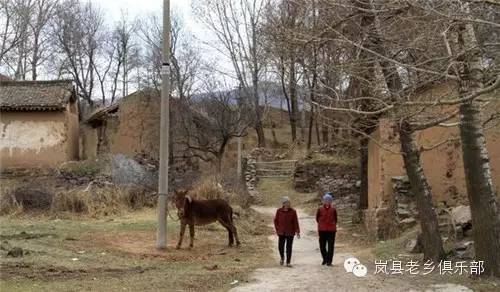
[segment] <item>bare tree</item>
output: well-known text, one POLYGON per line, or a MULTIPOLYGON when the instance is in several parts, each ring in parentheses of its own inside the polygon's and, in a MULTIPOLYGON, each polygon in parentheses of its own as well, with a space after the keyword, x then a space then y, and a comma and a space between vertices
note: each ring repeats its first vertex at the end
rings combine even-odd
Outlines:
MULTIPOLYGON (((200 71, 202 65, 200 52, 193 37, 190 32, 185 29, 181 18, 178 13, 173 13, 172 17, 171 34, 171 58, 172 82, 175 94, 180 98, 184 100, 189 100, 195 91, 195 87, 200 71)), ((160 46, 162 40, 161 29, 161 24, 155 15, 149 15, 148 17, 138 20, 139 24, 138 32, 140 38, 146 43, 144 57, 147 66, 146 70, 148 79, 146 83, 158 88, 161 61, 160 46)))
POLYGON ((213 47, 222 54, 228 57, 233 66, 235 77, 247 97, 251 97, 253 105, 254 117, 254 127, 257 134, 259 147, 265 147, 265 137, 262 122, 262 110, 260 102, 259 83, 263 66, 263 48, 261 42, 259 31, 265 5, 263 0, 198 0, 193 2, 193 6, 196 14, 201 20, 216 36, 219 43, 213 47))
POLYGON ((299 16, 303 10, 303 6, 294 1, 283 0, 278 3, 274 2, 268 3, 266 10, 266 21, 264 30, 266 37, 266 47, 269 55, 272 60, 282 87, 283 93, 285 98, 289 117, 292 139, 294 142, 297 138, 297 131, 299 116, 298 87, 298 80, 299 50, 303 48, 295 38, 297 29, 302 25, 299 16))
POLYGON ((223 82, 214 80, 213 78, 206 78, 204 85, 205 93, 201 94, 198 101, 193 101, 190 105, 191 110, 187 113, 183 115, 183 124, 186 133, 184 143, 191 150, 202 160, 209 161, 215 159, 218 172, 221 171, 223 157, 231 139, 244 136, 247 128, 252 121, 251 117, 248 113, 248 108, 241 101, 241 97, 237 95, 238 91, 229 89, 223 82))
POLYGON ((93 103, 92 99, 95 85, 95 63, 102 47, 101 48, 103 33, 103 16, 100 10, 93 6, 91 2, 82 3, 78 0, 68 0, 59 5, 56 14, 56 20, 53 26, 53 30, 56 45, 62 53, 59 58, 58 62, 60 69, 61 75, 70 75, 78 88, 78 93, 80 97, 92 107, 93 103))
POLYGON ((30 21, 29 25, 32 36, 32 47, 30 64, 31 62, 31 79, 36 80, 39 74, 38 67, 42 65, 53 53, 53 49, 48 31, 49 22, 54 15, 57 3, 55 0, 35 0, 33 7, 34 12, 33 17, 34 19, 30 21))
POLYGON ((6 62, 6 54, 17 47, 27 36, 27 28, 30 20, 29 15, 31 7, 31 1, 27 0, 0 0, 0 7, 0 60, 2 63, 6 62))
MULTIPOLYGON (((500 276, 500 254, 494 251, 500 250, 500 212, 492 179, 488 152, 485 141, 480 105, 473 96, 479 97, 500 87, 500 72, 497 64, 498 60, 494 59, 488 62, 488 56, 480 51, 486 52, 485 43, 480 43, 477 38, 474 23, 480 20, 488 21, 484 12, 489 10, 493 7, 481 5, 470 8, 473 4, 465 3, 458 3, 454 10, 447 10, 441 14, 453 19, 456 26, 457 44, 455 49, 448 41, 449 32, 443 32, 449 55, 457 61, 452 63, 455 75, 458 79, 458 96, 462 101, 459 107, 460 115, 460 121, 459 125, 467 190, 469 198, 473 223, 473 231, 475 246, 476 257, 485 260, 485 273, 500 276)), ((486 23, 486 27, 500 27, 500 24, 486 23)))

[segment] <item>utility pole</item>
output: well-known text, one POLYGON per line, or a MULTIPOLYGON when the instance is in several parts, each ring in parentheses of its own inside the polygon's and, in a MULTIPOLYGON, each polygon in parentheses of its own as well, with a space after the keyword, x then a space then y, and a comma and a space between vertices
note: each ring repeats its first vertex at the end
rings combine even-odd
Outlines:
POLYGON ((156 246, 157 249, 165 249, 166 247, 167 206, 168 186, 169 142, 169 107, 170 85, 170 59, 169 55, 170 49, 170 0, 163 0, 163 35, 162 58, 161 76, 162 78, 161 99, 160 144, 159 171, 158 204, 158 220, 156 246))

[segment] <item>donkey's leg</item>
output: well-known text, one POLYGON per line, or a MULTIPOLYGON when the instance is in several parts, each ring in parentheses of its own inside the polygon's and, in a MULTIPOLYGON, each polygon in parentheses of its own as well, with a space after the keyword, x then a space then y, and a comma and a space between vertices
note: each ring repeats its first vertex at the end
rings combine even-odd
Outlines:
POLYGON ((194 239, 195 233, 194 224, 190 224, 189 226, 190 232, 190 243, 189 247, 192 248, 193 248, 194 244, 194 239))
POLYGON ((219 218, 217 219, 220 224, 227 229, 228 233, 228 245, 231 246, 234 244, 234 241, 232 229, 230 228, 230 224, 226 221, 221 218, 219 218))
POLYGON ((234 236, 235 237, 237 246, 241 245, 240 244, 240 243, 236 227, 234 224, 233 217, 233 212, 231 208, 230 216, 229 214, 228 220, 231 229, 234 236))
POLYGON ((239 246, 240 244, 239 238, 238 236, 237 229, 232 220, 231 221, 231 228, 232 226, 234 236, 236 240, 236 245, 239 246))
POLYGON ((236 245, 239 246, 240 244, 240 243, 236 227, 235 227, 232 217, 230 217, 228 223, 229 227, 234 235, 234 236, 236 240, 236 245))
POLYGON ((186 224, 185 223, 181 223, 180 232, 179 240, 177 245, 176 248, 179 249, 181 248, 182 243, 186 227, 186 224))

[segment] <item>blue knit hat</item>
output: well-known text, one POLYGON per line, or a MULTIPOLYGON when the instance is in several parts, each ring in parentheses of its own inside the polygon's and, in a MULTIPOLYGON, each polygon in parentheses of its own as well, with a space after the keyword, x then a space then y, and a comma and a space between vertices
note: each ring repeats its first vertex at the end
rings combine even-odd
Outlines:
POLYGON ((326 192, 323 197, 324 202, 325 201, 332 202, 333 200, 333 194, 330 192, 326 192))

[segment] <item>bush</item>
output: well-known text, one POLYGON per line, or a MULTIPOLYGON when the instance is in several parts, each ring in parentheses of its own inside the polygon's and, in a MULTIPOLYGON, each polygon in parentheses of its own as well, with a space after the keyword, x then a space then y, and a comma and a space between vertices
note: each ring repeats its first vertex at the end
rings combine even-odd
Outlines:
POLYGON ((0 195, 0 215, 13 214, 21 213, 23 210, 22 205, 20 204, 15 200, 11 190, 2 187, 0 195))
POLYGON ((224 180, 219 180, 214 177, 207 177, 203 178, 195 184, 189 193, 196 198, 203 199, 222 199, 226 200, 231 204, 236 204, 244 208, 248 208, 251 203, 251 199, 243 183, 239 184, 233 180, 226 177, 224 180))
POLYGON ((19 187, 12 189, 3 190, 1 196, 0 201, 1 205, 0 214, 6 214, 17 213, 22 211, 49 210, 52 203, 53 197, 53 193, 45 189, 36 186, 30 185, 19 187))
POLYGON ((128 207, 122 198, 120 190, 115 187, 110 187, 98 188, 88 187, 84 189, 80 188, 76 189, 58 192, 54 197, 51 210, 53 212, 67 212, 80 213, 94 217, 117 214, 128 207))
POLYGON ((66 175, 78 177, 94 177, 100 173, 102 167, 97 160, 83 160, 81 161, 72 161, 64 163, 59 166, 59 171, 66 175))

